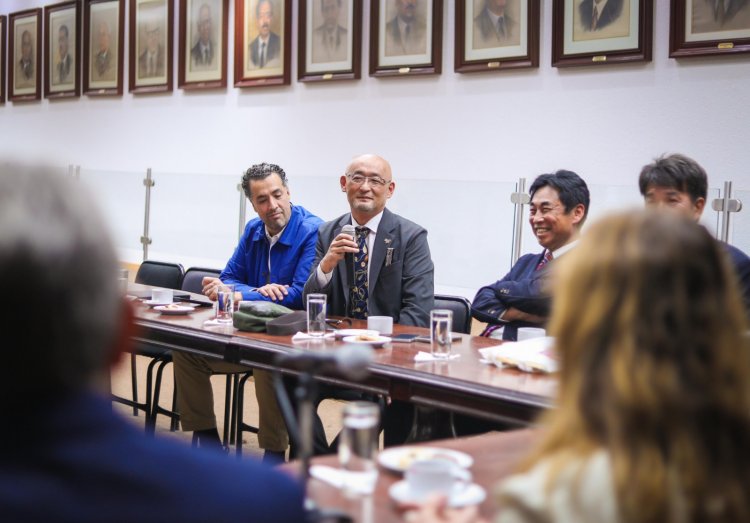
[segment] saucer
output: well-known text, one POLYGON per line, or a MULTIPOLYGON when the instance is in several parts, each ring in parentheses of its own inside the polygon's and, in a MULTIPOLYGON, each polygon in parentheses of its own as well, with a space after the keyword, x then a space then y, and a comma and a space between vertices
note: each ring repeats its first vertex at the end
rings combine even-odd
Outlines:
POLYGON ((335 337, 338 339, 351 336, 367 335, 374 336, 379 336, 380 333, 378 331, 363 329, 339 329, 335 331, 335 337))
POLYGON ((449 461, 462 468, 470 468, 475 460, 468 454, 450 449, 445 449, 437 447, 415 446, 401 446, 386 449, 379 453, 378 458, 379 465, 396 472, 405 472, 414 461, 422 460, 441 459, 449 461))
POLYGON ((187 314, 194 311, 196 307, 174 304, 169 304, 171 305, 155 306, 154 310, 158 311, 162 314, 167 315, 178 315, 187 314))
POLYGON ((174 302, 164 302, 156 300, 150 299, 146 300, 141 301, 150 307, 165 306, 172 304, 174 302))
POLYGON ((373 347, 381 347, 387 343, 391 342, 391 338, 383 336, 374 335, 370 334, 365 334, 363 335, 353 335, 344 337, 343 341, 347 343, 364 344, 369 345, 373 347), (360 339, 360 336, 361 336, 373 339, 360 339))
MULTIPOLYGON (((447 505, 454 508, 478 504, 484 501, 486 497, 486 493, 485 489, 476 483, 472 483, 463 488, 457 488, 448 496, 447 505)), ((389 489, 389 494, 393 500, 400 504, 409 505, 417 505, 424 502, 429 495, 417 496, 413 495, 406 480, 401 480, 392 485, 389 489)))

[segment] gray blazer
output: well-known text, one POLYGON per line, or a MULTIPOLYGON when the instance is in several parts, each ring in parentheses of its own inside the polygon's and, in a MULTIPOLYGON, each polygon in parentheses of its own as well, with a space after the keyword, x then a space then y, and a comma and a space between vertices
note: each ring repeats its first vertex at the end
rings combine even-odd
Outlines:
MULTIPOLYGON (((420 226, 385 209, 374 241, 370 270, 368 309, 369 315, 392 316, 395 323, 427 327, 429 323, 429 313, 434 303, 434 269, 427 240, 427 231, 420 226), (386 266, 386 252, 388 248, 393 249, 390 264, 386 266)), ((330 282, 323 289, 318 285, 316 270, 331 242, 340 233, 343 226, 351 223, 351 215, 348 213, 320 227, 316 246, 316 256, 311 273, 304 287, 303 295, 320 292, 327 294, 329 315, 346 316, 349 310, 349 282, 346 259, 340 261, 334 269, 330 282)))

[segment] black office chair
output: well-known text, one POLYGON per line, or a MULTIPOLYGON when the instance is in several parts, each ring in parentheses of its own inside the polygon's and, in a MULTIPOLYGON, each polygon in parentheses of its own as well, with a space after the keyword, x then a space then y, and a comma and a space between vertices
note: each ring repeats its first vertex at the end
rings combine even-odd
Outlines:
MULTIPOLYGON (((145 343, 138 343, 132 348, 131 357, 131 373, 132 399, 112 395, 113 401, 133 407, 133 415, 137 416, 139 411, 145 411, 145 424, 147 433, 153 434, 155 427, 155 420, 152 415, 153 407, 152 401, 154 368, 158 366, 157 376, 163 371, 163 367, 172 361, 171 351, 145 343), (138 393, 136 363, 136 355, 145 356, 151 358, 147 370, 146 396, 144 402, 138 402, 138 393)), ((181 264, 147 260, 140 265, 135 278, 136 283, 174 289, 180 289, 185 270, 181 264)), ((171 426, 172 431, 177 429, 176 420, 173 418, 171 426)))
POLYGON ((453 313, 453 318, 452 331, 467 334, 471 333, 472 316, 471 315, 471 304, 469 300, 463 297, 448 295, 436 294, 434 297, 434 308, 451 310, 453 313))

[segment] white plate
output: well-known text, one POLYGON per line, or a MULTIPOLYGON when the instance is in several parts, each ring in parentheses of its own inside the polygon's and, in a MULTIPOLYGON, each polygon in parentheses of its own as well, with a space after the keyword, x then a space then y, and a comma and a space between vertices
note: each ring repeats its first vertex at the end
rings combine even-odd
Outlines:
POLYGON ((385 344, 390 342, 391 338, 383 336, 369 334, 364 336, 366 336, 375 338, 370 340, 365 340, 359 339, 360 335, 354 336, 348 336, 343 338, 343 341, 347 343, 366 344, 375 347, 381 347, 385 344))
POLYGON ((340 339, 345 337, 352 336, 365 335, 378 336, 379 332, 378 331, 363 329, 340 329, 335 331, 335 336, 340 339))
POLYGON ((163 306, 155 306, 154 310, 158 311, 163 314, 168 315, 178 315, 187 314, 195 310, 195 307, 182 305, 177 305, 167 306, 161 305, 163 306))
MULTIPOLYGON (((448 498, 447 504, 451 507, 460 507, 479 504, 484 501, 486 497, 486 490, 475 482, 462 488, 457 486, 448 498)), ((402 480, 392 485, 389 489, 389 496, 400 504, 417 505, 425 501, 426 496, 417 496, 413 495, 406 480, 402 480)))
POLYGON ((168 302, 156 301, 154 300, 151 299, 147 300, 143 300, 143 303, 151 307, 164 306, 172 304, 174 302, 168 302))
POLYGON ((463 468, 468 468, 472 466, 474 461, 472 457, 465 453, 453 450, 434 447, 412 446, 404 446, 402 447, 394 447, 383 450, 378 456, 378 460, 381 466, 393 471, 404 472, 414 461, 432 459, 444 459, 450 461, 463 468))

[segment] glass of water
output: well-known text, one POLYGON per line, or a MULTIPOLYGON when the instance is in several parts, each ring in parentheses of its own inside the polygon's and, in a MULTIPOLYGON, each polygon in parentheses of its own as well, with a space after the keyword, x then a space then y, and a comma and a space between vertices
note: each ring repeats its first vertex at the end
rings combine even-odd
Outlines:
POLYGON ((234 284, 222 284, 217 287, 216 316, 217 322, 224 323, 233 323, 234 299, 235 288, 234 284))
POLYGON ((446 359, 450 357, 451 353, 451 340, 452 318, 452 311, 448 310, 437 309, 431 311, 430 315, 431 335, 431 352, 434 357, 440 359, 446 359))
POLYGON ((347 493, 358 494, 371 494, 374 490, 378 475, 378 471, 376 462, 378 446, 379 422, 380 413, 378 404, 362 401, 355 401, 345 405, 343 412, 343 424, 338 449, 339 460, 341 467, 349 473, 344 489, 347 493))
POLYGON ((307 331, 310 336, 321 337, 325 334, 326 328, 326 294, 307 294, 307 331))

